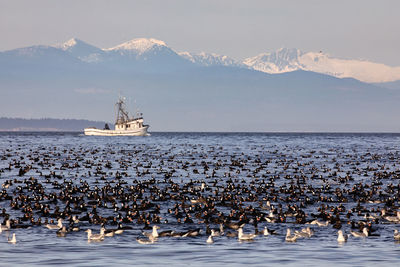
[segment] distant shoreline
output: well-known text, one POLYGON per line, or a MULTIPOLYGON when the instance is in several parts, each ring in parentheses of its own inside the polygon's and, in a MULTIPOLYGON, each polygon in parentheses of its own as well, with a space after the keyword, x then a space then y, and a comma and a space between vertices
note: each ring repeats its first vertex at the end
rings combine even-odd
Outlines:
POLYGON ((86 120, 80 119, 55 119, 51 118, 33 119, 16 118, 12 118, 0 117, 0 132, 77 132, 82 131, 86 127, 92 127, 103 128, 106 122, 111 126, 114 125, 107 122, 86 120))

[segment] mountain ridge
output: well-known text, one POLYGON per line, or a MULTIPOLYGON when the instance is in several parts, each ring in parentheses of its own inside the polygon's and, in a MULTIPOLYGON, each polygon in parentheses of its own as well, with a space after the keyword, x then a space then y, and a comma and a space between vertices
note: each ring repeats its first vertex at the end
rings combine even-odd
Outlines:
MULTIPOLYGON (((153 38, 136 38, 110 48, 100 49, 104 52, 117 51, 122 54, 135 54, 138 59, 144 54, 152 52, 153 54, 164 51, 169 51, 167 53, 179 56, 193 63, 203 66, 211 66, 246 67, 256 70, 272 74, 301 70, 311 71, 325 74, 341 78, 354 78, 367 83, 378 83, 391 82, 400 80, 400 67, 391 67, 386 65, 365 60, 336 58, 322 52, 304 52, 298 49, 281 48, 273 52, 263 53, 253 57, 247 58, 242 61, 236 60, 228 56, 212 53, 200 52, 202 53, 177 52, 171 48, 163 41, 153 38)), ((64 47, 73 40, 77 43, 82 45, 82 43, 94 47, 78 39, 74 38, 64 43, 64 47)))
POLYGON ((244 60, 244 64, 254 69, 268 73, 280 73, 298 70, 304 70, 322 73, 340 78, 354 78, 367 83, 380 83, 400 80, 400 67, 391 67, 380 63, 376 63, 364 60, 345 59, 335 58, 322 52, 303 52, 297 49, 287 49, 283 48, 271 53, 263 53, 256 56, 244 60))
POLYGON ((179 62, 184 65, 183 62, 192 63, 199 66, 219 66, 248 68, 266 73, 273 74, 302 70, 311 71, 325 74, 339 78, 354 78, 366 83, 383 83, 392 82, 400 80, 400 67, 392 67, 381 63, 377 63, 365 60, 348 59, 333 57, 328 54, 321 52, 304 52, 298 49, 292 48, 281 48, 272 52, 268 52, 244 59, 243 61, 237 60, 225 55, 203 52, 199 53, 183 52, 177 52, 163 41, 153 38, 136 38, 112 47, 100 49, 77 38, 73 38, 63 43, 52 46, 36 46, 5 51, 0 53, 8 53, 11 51, 20 51, 21 54, 29 48, 33 49, 38 47, 42 50, 53 47, 67 52, 76 58, 87 63, 108 64, 121 61, 126 63, 129 58, 132 60, 151 61, 163 57, 162 65, 167 61, 179 62))

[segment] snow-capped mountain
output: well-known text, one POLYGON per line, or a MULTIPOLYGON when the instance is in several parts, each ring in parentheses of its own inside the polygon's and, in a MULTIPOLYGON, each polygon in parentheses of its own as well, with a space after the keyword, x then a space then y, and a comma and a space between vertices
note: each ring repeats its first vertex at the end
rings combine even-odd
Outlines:
POLYGON ((171 57, 177 57, 178 55, 174 50, 167 46, 165 42, 152 38, 138 38, 131 40, 111 48, 102 49, 110 54, 116 54, 122 56, 144 60, 147 60, 151 58, 163 56, 171 57))
POLYGON ((62 44, 56 45, 55 47, 60 49, 69 53, 73 56, 85 62, 89 62, 90 63, 102 61, 104 56, 104 51, 92 45, 86 43, 76 38, 73 38, 62 44))
POLYGON ((296 49, 290 49, 282 48, 277 51, 269 53, 264 53, 257 56, 245 59, 242 63, 252 68, 264 72, 273 74, 276 73, 281 73, 293 71, 301 69, 301 65, 298 59, 302 54, 302 52, 296 49))
POLYGON ((261 54, 257 56, 245 59, 243 63, 253 69, 272 74, 288 72, 298 70, 303 70, 316 72, 325 74, 340 78, 354 78, 367 83, 379 83, 400 80, 400 67, 392 67, 377 63, 361 60, 341 59, 332 57, 327 54, 320 52, 303 52, 297 49, 289 49, 283 48, 274 52, 261 54))
POLYGON ((20 48, 3 52, 0 52, 0 70, 5 69, 12 67, 27 69, 32 68, 30 67, 35 66, 32 70, 37 69, 44 65, 55 67, 61 66, 65 65, 74 66, 82 62, 80 60, 74 57, 69 56, 66 52, 60 49, 51 46, 37 45, 28 47, 20 48))
POLYGON ((75 38, 74 38, 64 43, 56 45, 54 47, 63 51, 85 63, 97 63, 98 66, 102 64, 108 67, 128 71, 136 68, 148 71, 159 70, 163 68, 167 71, 182 67, 182 64, 192 64, 177 54, 174 50, 167 46, 165 42, 152 38, 136 38, 110 48, 101 49, 75 38))
POLYGON ((246 67, 247 69, 247 66, 240 62, 227 56, 215 54, 216 53, 207 53, 203 52, 196 54, 188 52, 179 52, 178 54, 184 58, 192 62, 193 63, 203 66, 219 66, 240 67, 246 67))
POLYGON ((140 55, 141 54, 147 53, 151 51, 155 51, 164 49, 168 49, 171 50, 166 44, 165 42, 152 38, 137 38, 123 43, 114 47, 106 49, 103 50, 108 51, 118 51, 122 53, 132 53, 140 55))

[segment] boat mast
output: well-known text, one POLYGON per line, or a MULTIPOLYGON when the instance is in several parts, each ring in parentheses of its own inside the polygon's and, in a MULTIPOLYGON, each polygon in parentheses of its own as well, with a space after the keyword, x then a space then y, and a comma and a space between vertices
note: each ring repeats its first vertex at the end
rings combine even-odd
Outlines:
POLYGON ((122 98, 121 96, 116 104, 117 109, 116 124, 119 124, 127 122, 130 120, 128 113, 125 108, 125 104, 123 96, 122 98))

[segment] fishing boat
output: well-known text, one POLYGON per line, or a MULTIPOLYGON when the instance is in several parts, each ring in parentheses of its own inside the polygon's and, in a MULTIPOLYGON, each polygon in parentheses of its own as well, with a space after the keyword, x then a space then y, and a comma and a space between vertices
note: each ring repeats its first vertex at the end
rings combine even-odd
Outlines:
POLYGON ((144 125, 143 114, 138 112, 136 116, 130 117, 125 107, 125 98, 120 97, 116 105, 117 112, 116 115, 115 130, 110 130, 108 124, 105 125, 104 129, 100 129, 93 127, 89 127, 84 129, 84 134, 92 136, 145 136, 150 135, 146 132, 150 125, 144 125))

